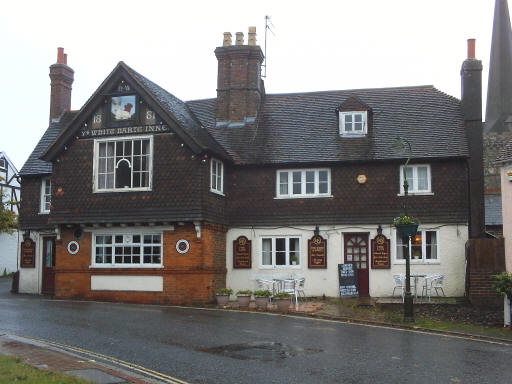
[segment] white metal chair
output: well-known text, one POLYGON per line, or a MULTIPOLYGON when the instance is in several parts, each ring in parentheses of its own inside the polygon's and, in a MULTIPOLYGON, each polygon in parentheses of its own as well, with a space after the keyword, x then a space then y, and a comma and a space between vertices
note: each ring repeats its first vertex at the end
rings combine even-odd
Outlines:
POLYGON ((294 297, 295 299, 295 305, 298 306, 298 296, 296 287, 298 282, 294 279, 286 279, 282 281, 282 287, 281 292, 285 292, 290 294, 291 296, 292 294, 292 301, 294 297))
POLYGON ((305 283, 305 278, 300 278, 296 280, 295 289, 296 287, 296 294, 298 298, 302 298, 303 301, 306 301, 306 297, 304 289, 305 283))
POLYGON ((275 291, 277 290, 276 283, 274 280, 261 279, 257 279, 257 283, 259 291, 260 290, 268 290, 272 293, 271 298, 277 293, 279 293, 275 291))
POLYGON ((392 296, 395 296, 395 292, 397 288, 398 289, 401 291, 402 302, 404 302, 405 290, 405 275, 401 274, 394 274, 393 277, 395 284, 392 296))
POLYGON ((435 290, 436 295, 440 297, 439 291, 441 291, 443 296, 446 296, 442 287, 444 279, 444 274, 433 274, 425 277, 425 283, 422 290, 422 296, 427 296, 429 301, 431 301, 432 290, 435 290))

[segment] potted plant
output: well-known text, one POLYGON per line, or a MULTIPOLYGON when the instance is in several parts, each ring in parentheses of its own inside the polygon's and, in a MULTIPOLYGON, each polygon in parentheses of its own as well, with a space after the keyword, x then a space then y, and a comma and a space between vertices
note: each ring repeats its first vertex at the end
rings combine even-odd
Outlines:
POLYGON ((274 300, 276 304, 279 311, 283 312, 287 312, 290 306, 291 302, 291 296, 289 293, 285 292, 280 292, 274 296, 274 300))
POLYGON ((233 293, 233 290, 229 288, 219 288, 215 293, 216 295, 217 305, 222 306, 224 306, 228 304, 230 295, 233 293))
POLYGON ((290 258, 291 263, 292 265, 296 265, 298 261, 298 259, 296 255, 292 255, 290 258))
POLYGON ((237 294, 237 298, 239 306, 240 307, 249 307, 250 299, 251 299, 252 291, 250 290, 238 290, 236 296, 237 294))
POLYGON ((254 292, 254 294, 256 307, 259 309, 266 309, 268 304, 271 293, 269 290, 258 290, 254 292))
POLYGON ((398 232, 398 234, 401 238, 405 237, 414 236, 416 235, 419 224, 419 220, 409 215, 402 214, 394 219, 393 222, 393 226, 395 226, 398 232))

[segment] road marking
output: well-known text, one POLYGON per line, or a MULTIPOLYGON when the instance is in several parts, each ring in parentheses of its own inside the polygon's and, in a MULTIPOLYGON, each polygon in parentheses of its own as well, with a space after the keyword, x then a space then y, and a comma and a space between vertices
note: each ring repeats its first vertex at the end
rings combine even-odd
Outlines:
POLYGON ((13 335, 21 339, 25 339, 33 341, 76 352, 86 355, 89 357, 95 357, 104 360, 146 375, 170 384, 190 384, 190 383, 160 372, 146 368, 137 364, 128 362, 109 356, 82 348, 76 347, 61 343, 38 338, 34 338, 25 336, 13 335))

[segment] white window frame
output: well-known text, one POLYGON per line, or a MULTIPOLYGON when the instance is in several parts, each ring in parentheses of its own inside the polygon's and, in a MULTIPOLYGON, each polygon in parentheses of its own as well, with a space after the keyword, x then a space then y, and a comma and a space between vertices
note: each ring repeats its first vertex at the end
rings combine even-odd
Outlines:
POLYGON ((362 136, 366 135, 368 131, 367 116, 367 111, 349 111, 343 112, 339 111, 339 134, 342 136, 362 136), (354 130, 355 117, 360 115, 362 118, 362 129, 358 131, 354 130), (346 120, 347 116, 350 116, 352 121, 351 126, 352 124, 352 130, 346 130, 346 120))
MULTIPOLYGON (((431 169, 430 164, 411 164, 406 167, 412 169, 413 175, 412 180, 407 179, 409 187, 408 190, 408 194, 415 194, 420 195, 424 194, 428 195, 429 194, 433 194, 432 192, 431 173, 431 169), (418 168, 425 167, 427 168, 427 189, 421 189, 423 190, 418 189, 418 168)), ((404 182, 404 165, 401 165, 399 170, 400 174, 400 195, 404 195, 404 190, 403 186, 404 182)))
POLYGON ((164 249, 163 246, 163 232, 159 231, 140 230, 138 231, 114 230, 112 231, 98 231, 92 232, 91 268, 163 268, 164 249), (121 243, 115 243, 115 236, 123 236, 123 245, 132 247, 135 244, 141 248, 140 253, 140 263, 115 263, 115 246, 121 243), (112 255, 111 263, 96 263, 97 236, 112 236, 112 242, 110 245, 112 249, 112 255), (155 235, 160 235, 160 243, 151 243, 151 245, 145 245, 151 247, 156 246, 160 246, 160 263, 144 263, 144 236, 152 236, 155 235), (141 236, 141 243, 125 243, 125 236, 131 236, 132 240, 135 235, 141 236))
POLYGON ((294 235, 272 236, 265 235, 260 237, 260 268, 264 269, 289 268, 300 269, 304 258, 302 250, 303 249, 302 242, 302 237, 299 235, 294 235), (282 265, 276 265, 276 239, 285 239, 285 258, 286 264, 282 265), (297 264, 293 265, 290 260, 289 239, 298 239, 299 247, 298 253, 299 255, 297 264), (271 257, 271 264, 263 264, 263 241, 266 239, 270 239, 272 244, 271 257))
MULTIPOLYGON (((101 139, 97 139, 94 141, 93 178, 93 193, 124 192, 148 191, 152 190, 153 168, 153 158, 154 154, 153 137, 152 135, 147 135, 145 136, 126 136, 112 137, 101 139), (110 188, 100 189, 98 186, 99 162, 99 143, 127 141, 132 141, 134 140, 149 140, 148 176, 148 187, 122 188, 115 188, 115 178, 114 181, 114 188, 110 188)), ((115 164, 114 166, 114 176, 115 174, 115 164)))
MULTIPOLYGON (((440 258, 441 254, 440 247, 440 231, 436 229, 423 228, 419 228, 418 231, 422 238, 421 251, 421 258, 417 259, 413 259, 414 255, 411 255, 411 260, 410 260, 412 264, 440 264, 441 262, 440 258), (427 259, 426 256, 426 232, 436 232, 436 254, 437 258, 433 259, 427 259)), ((398 259, 398 233, 395 229, 394 240, 394 264, 405 264, 405 254, 403 259, 398 259)), ((409 247, 411 247, 411 237, 409 240, 409 247)))
POLYGON ((210 163, 210 191, 224 196, 223 186, 224 184, 224 167, 223 162, 214 158, 211 158, 210 163))
POLYGON ((308 198, 332 197, 331 192, 331 172, 329 168, 311 168, 309 169, 284 169, 276 171, 276 199, 308 198), (301 193, 295 194, 293 192, 293 172, 301 172, 301 193), (314 172, 314 193, 306 193, 306 172, 314 172), (327 192, 320 193, 320 179, 319 175, 321 171, 327 171, 327 192), (288 193, 284 194, 281 194, 281 173, 287 173, 287 182, 286 182, 288 193))
POLYGON ((50 213, 51 205, 51 178, 49 177, 44 177, 46 178, 42 178, 41 182, 40 201, 40 213, 43 214, 48 214, 50 213), (47 192, 47 186, 49 190, 48 194, 47 192))

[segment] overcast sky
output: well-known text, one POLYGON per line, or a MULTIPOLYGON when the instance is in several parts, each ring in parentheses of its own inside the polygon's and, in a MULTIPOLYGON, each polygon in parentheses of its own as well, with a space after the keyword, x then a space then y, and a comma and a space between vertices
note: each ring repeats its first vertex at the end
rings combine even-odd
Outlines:
POLYGON ((0 17, 0 69, 2 74, 1 115, 3 119, 0 149, 5 151, 19 170, 48 126, 50 85, 49 66, 56 62, 57 47, 64 47, 68 57, 68 64, 75 72, 72 96, 72 109, 80 109, 118 62, 122 61, 183 100, 216 97, 217 62, 214 53, 215 47, 222 45, 223 31, 243 31, 246 38, 248 26, 257 26, 258 44, 264 45, 264 16, 269 15, 274 26, 267 40, 267 74, 265 85, 267 93, 276 93, 404 86, 432 84, 445 93, 460 98, 460 67, 467 54, 467 38, 477 38, 476 55, 484 64, 483 80, 485 101, 494 0, 388 0, 286 1, 282 0, 224 1, 162 1, 155 0, 133 1, 78 1, 66 0, 24 1, 3 1, 0 17))

